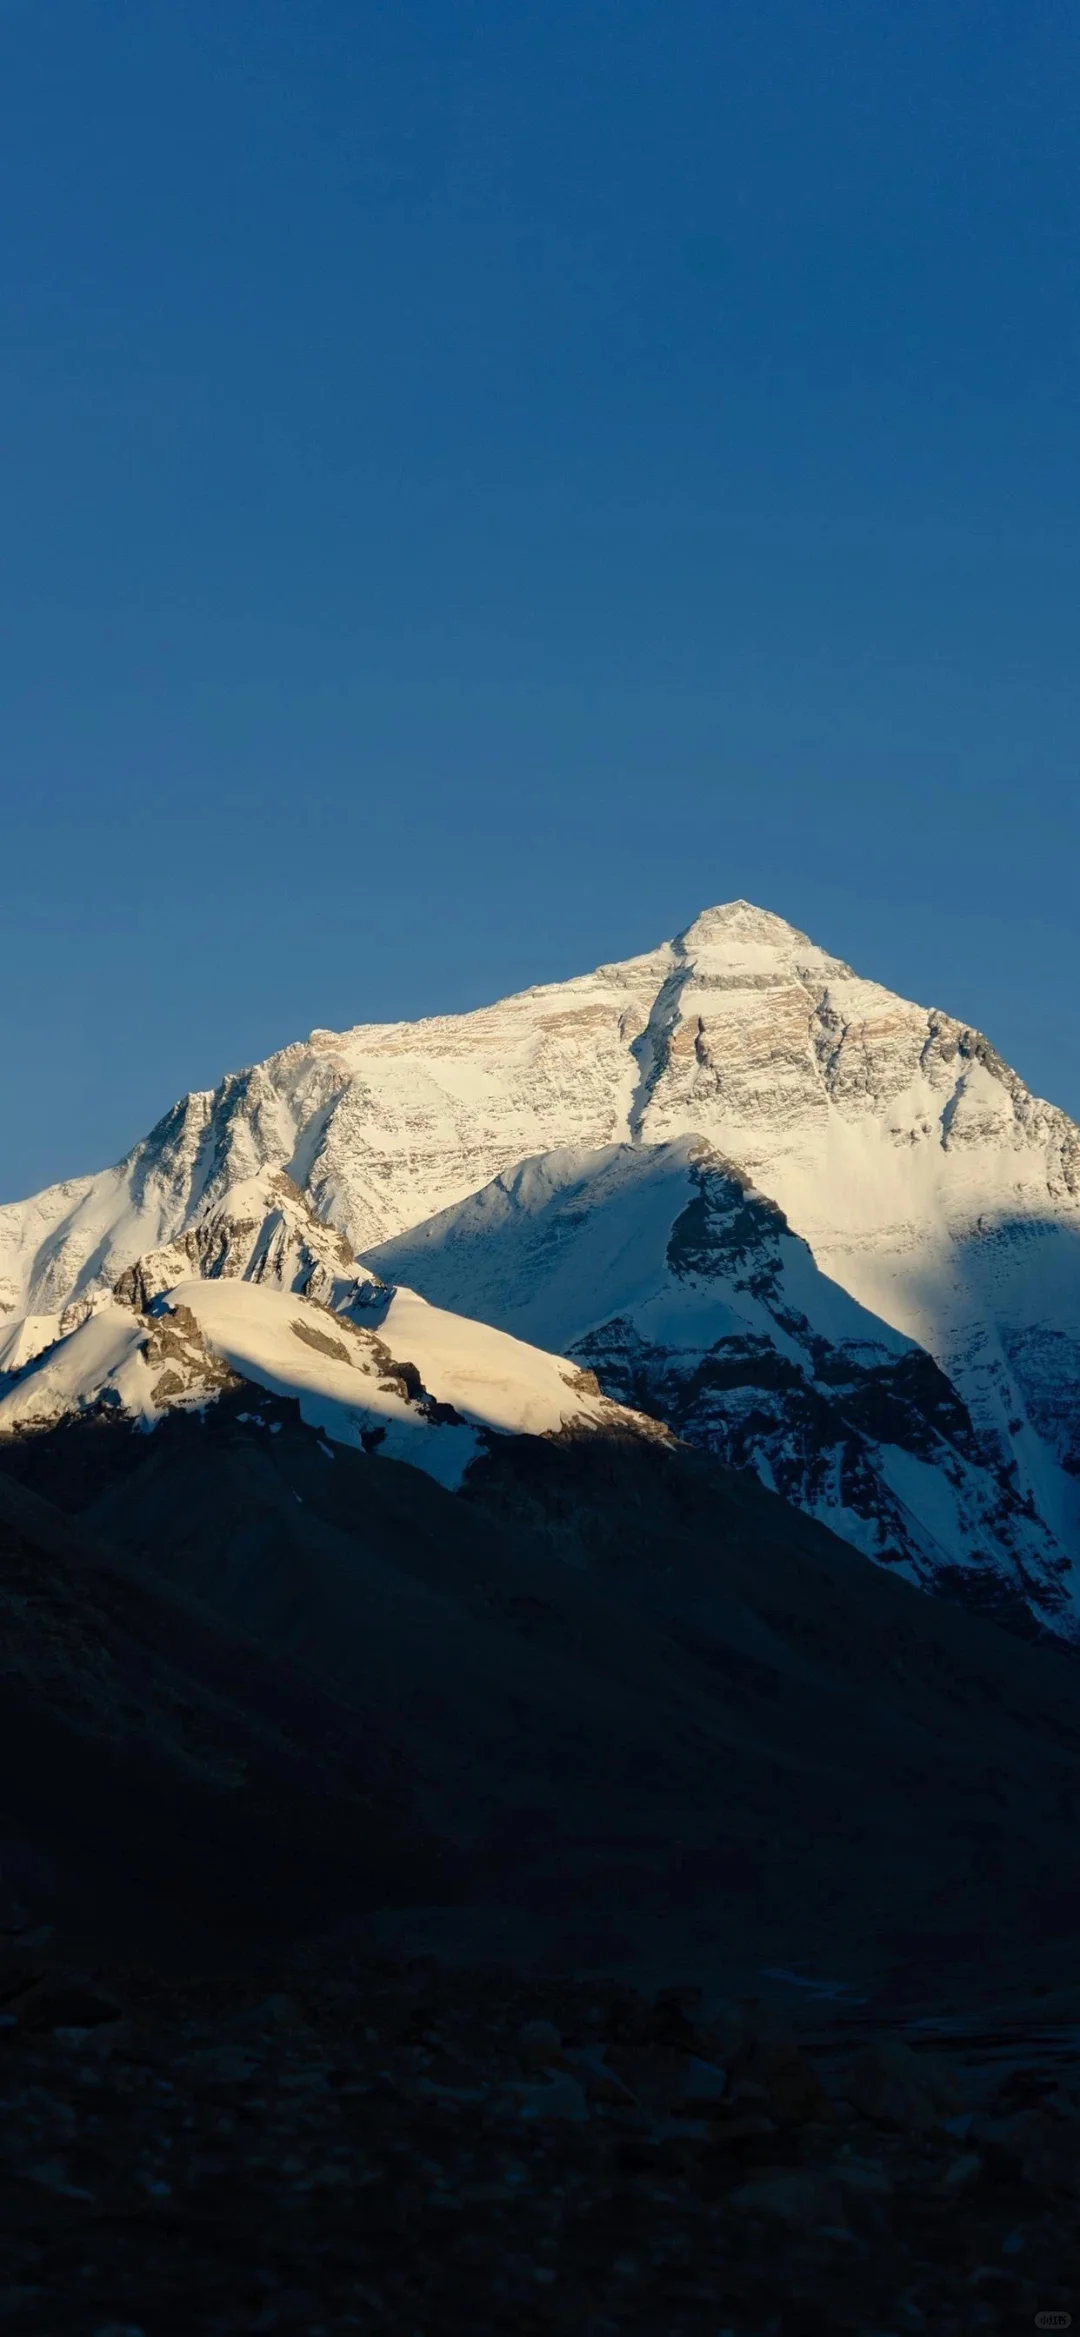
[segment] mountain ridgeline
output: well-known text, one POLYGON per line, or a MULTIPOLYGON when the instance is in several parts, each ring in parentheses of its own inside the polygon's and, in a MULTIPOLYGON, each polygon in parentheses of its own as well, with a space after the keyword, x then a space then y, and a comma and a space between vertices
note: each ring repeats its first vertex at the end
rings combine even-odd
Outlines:
POLYGON ((1080 1632, 1080 1132, 1063 1112, 1033 1098, 978 1032, 865 981, 775 916, 740 901, 709 911, 659 950, 462 1016, 314 1034, 208 1092, 183 1098, 121 1164, 0 1211, 0 1436, 112 1411, 140 1423, 207 1399, 207 1368, 190 1371, 192 1329, 218 1372, 321 1411, 326 1436, 413 1454, 449 1484, 499 1435, 653 1426, 744 1470, 902 1578, 1033 1632, 1080 1632), (410 1423, 371 1410, 373 1379, 330 1397, 293 1365, 318 1353, 274 1312, 285 1293, 341 1323, 319 1368, 341 1373, 390 1317, 389 1363, 415 1382, 410 1423), (189 1361, 132 1393, 170 1307, 185 1322, 189 1361))

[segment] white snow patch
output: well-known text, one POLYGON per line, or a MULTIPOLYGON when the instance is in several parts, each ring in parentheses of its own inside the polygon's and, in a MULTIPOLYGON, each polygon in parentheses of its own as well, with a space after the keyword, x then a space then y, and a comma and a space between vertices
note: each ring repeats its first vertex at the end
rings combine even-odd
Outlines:
POLYGON ((635 1417, 581 1386, 577 1367, 500 1332, 434 1308, 409 1290, 397 1291, 377 1332, 358 1327, 299 1295, 232 1278, 182 1282, 156 1305, 154 1322, 110 1300, 28 1367, 0 1401, 0 1436, 43 1427, 110 1401, 132 1419, 151 1424, 176 1405, 204 1403, 215 1393, 199 1370, 200 1352, 217 1358, 241 1379, 275 1396, 296 1401, 304 1421, 328 1440, 409 1462, 454 1488, 483 1447, 482 1431, 542 1436, 569 1425, 642 1427, 635 1417), (199 1337, 187 1358, 169 1353, 151 1366, 144 1350, 173 1316, 183 1338, 185 1315, 194 1319, 199 1337), (429 1417, 427 1397, 461 1415, 457 1421, 429 1417), (418 1373, 424 1393, 410 1393, 404 1366, 418 1373))

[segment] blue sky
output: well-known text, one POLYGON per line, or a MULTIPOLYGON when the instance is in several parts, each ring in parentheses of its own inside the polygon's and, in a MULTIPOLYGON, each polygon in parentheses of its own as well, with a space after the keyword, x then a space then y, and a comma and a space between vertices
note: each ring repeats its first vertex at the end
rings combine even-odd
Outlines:
POLYGON ((656 943, 709 903, 742 894, 774 908, 883 981, 981 1024, 1033 1085, 1080 1114, 1076 949, 1080 460, 1077 427, 1080 150, 1075 124, 1080 19, 1062 0, 827 0, 457 0, 375 7, 360 0, 0 0, 0 834, 3 844, 1 1195, 115 1158, 178 1094, 319 1025, 454 1009, 656 943))

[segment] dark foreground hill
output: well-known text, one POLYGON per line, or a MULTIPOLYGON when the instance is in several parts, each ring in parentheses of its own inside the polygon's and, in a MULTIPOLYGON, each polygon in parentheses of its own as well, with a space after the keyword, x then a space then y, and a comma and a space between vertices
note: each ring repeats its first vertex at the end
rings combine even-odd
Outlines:
POLYGON ((901 1585, 756 1485, 703 1456, 622 1439, 502 1439, 456 1495, 405 1465, 325 1446, 286 1402, 245 1421, 241 1394, 142 1436, 105 1419, 9 1445, 0 1482, 0 1646, 4 1660, 0 2032, 6 2124, 0 2191, 0 2327, 32 2337, 231 2337, 232 2331, 614 2332, 702 2337, 1015 2327, 1067 2304, 1080 2175, 1075 1831, 1080 1779, 1076 1660, 901 1585), (796 2007, 799 2036, 778 2024, 775 1999, 796 2007))
POLYGON ((330 1919, 346 1900, 376 1906, 386 1897, 450 1887, 439 1846, 410 1826, 385 1753, 367 1720, 300 1669, 283 1663, 166 1589, 75 1520, 8 1478, 0 1478, 0 1641, 4 1692, 0 1707, 0 1887, 28 1894, 37 1911, 59 1916, 103 1950, 131 1942, 181 1959, 230 1939, 295 1931, 299 1908, 313 1921, 330 1919))
POLYGON ((248 1920, 294 1932, 379 1911, 383 1937, 558 1965, 713 1978, 797 1958, 852 1982, 970 1970, 1065 1950, 1080 1930, 1075 1841, 1080 1798, 1080 1723, 1076 1658, 1050 1644, 1029 1644, 892 1579, 755 1484, 703 1456, 609 1439, 502 1439, 457 1496, 408 1466, 325 1446, 284 1402, 253 1427, 230 1397, 199 1419, 177 1414, 148 1438, 94 1422, 7 1448, 6 1529, 10 1829, 90 1891, 99 1852, 211 1928, 248 1920), (59 1841, 76 1810, 79 1856, 59 1841))

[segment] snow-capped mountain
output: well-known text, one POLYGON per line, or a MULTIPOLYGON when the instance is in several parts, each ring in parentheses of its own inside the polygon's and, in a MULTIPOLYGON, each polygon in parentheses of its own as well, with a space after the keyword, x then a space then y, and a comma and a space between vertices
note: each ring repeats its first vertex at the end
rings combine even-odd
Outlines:
POLYGON ((140 1257, 118 1277, 113 1287, 119 1299, 140 1307, 193 1275, 205 1279, 239 1279, 271 1288, 297 1292, 323 1305, 344 1309, 356 1297, 358 1265, 345 1239, 317 1218, 307 1199, 280 1169, 265 1170, 227 1188, 172 1240, 140 1257))
POLYGON ((974 1427, 954 1388, 925 1351, 872 1315, 818 1270, 807 1244, 790 1231, 781 1212, 699 1138, 681 1137, 660 1145, 621 1145, 590 1153, 561 1151, 522 1163, 465 1201, 369 1253, 368 1263, 389 1280, 405 1279, 442 1307, 468 1312, 588 1364, 609 1393, 667 1423, 681 1437, 759 1475, 768 1486, 910 1580, 1006 1611, 1024 1603, 1052 1627, 1072 1627, 1069 1560, 974 1427))
POLYGON ((140 1308, 108 1294, 71 1330, 0 1387, 0 1459, 5 1438, 32 1435, 90 1416, 152 1430, 167 1411, 200 1409, 240 1386, 297 1403, 302 1420, 333 1442, 408 1462, 455 1488, 492 1433, 547 1435, 565 1430, 657 1436, 655 1425, 602 1396, 592 1373, 479 1322, 457 1320, 406 1289, 370 1291, 364 1327, 291 1290, 274 1288, 260 1278, 186 1279, 140 1308))
POLYGON ((464 1015, 313 1035, 208 1093, 185 1097, 119 1167, 0 1210, 0 1303, 23 1356, 42 1332, 15 1329, 25 1316, 51 1317, 113 1282, 148 1252, 183 1241, 232 1192, 269 1171, 284 1172, 350 1252, 318 1260, 332 1281, 354 1259, 457 1203, 528 1158, 555 1150, 654 1145, 698 1134, 781 1211, 822 1272, 883 1323, 929 1351, 961 1396, 981 1449, 1061 1546, 1080 1555, 1080 1133, 1064 1113, 1033 1098, 977 1031, 864 980, 778 918, 740 901, 704 913, 678 938, 643 956, 464 1015))
MULTIPOLYGON (((346 1309, 357 1291, 357 1264, 344 1238, 317 1218, 305 1197, 281 1170, 266 1170, 225 1189, 170 1241, 136 1259, 117 1276, 112 1288, 120 1302, 143 1310, 157 1297, 193 1277, 237 1279, 302 1294, 320 1303, 346 1309)), ((110 1284, 100 1276, 90 1282, 59 1311, 30 1314, 0 1327, 0 1374, 12 1373, 79 1326, 109 1293, 110 1284)))

